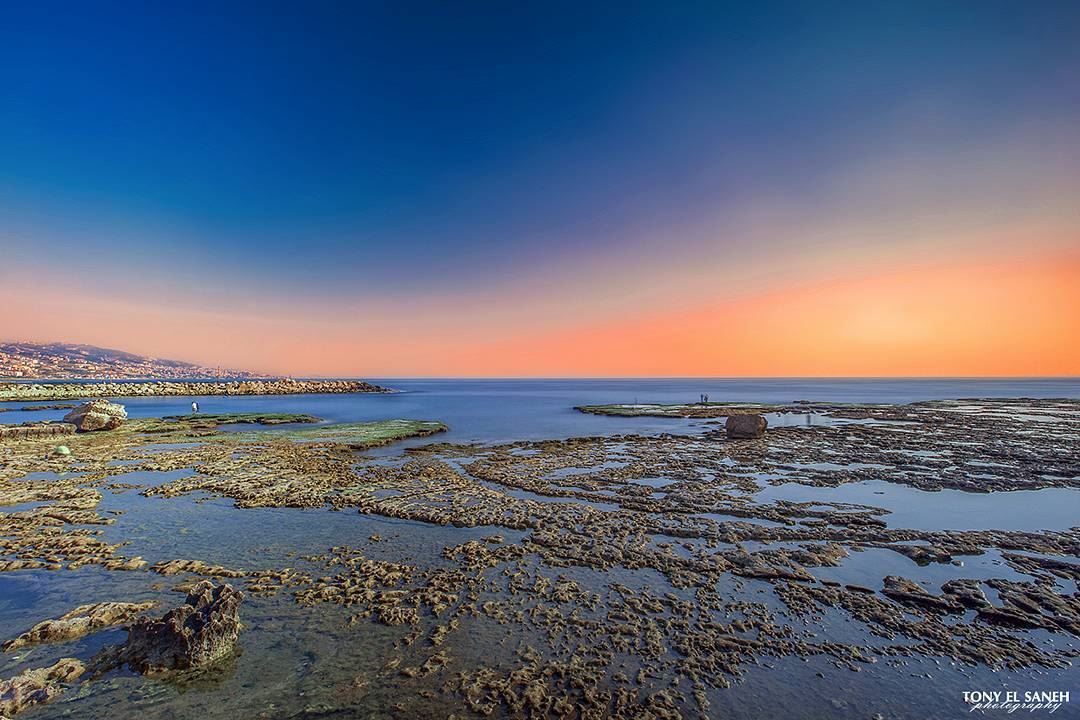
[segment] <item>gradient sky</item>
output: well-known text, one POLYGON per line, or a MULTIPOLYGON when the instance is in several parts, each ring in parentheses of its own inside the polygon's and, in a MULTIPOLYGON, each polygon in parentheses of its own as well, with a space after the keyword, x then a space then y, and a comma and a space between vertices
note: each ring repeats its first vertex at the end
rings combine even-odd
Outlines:
POLYGON ((1080 2, 631 3, 616 10, 607 3, 515 3, 191 3, 165 10, 152 3, 10 4, 0 29, 0 339, 82 342, 209 364, 299 375, 420 376, 1079 375, 1080 355, 1080 2))

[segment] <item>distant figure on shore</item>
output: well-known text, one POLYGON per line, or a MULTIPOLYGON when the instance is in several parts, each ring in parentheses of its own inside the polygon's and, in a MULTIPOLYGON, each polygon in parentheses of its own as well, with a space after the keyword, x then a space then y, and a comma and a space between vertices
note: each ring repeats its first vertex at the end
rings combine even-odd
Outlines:
POLYGON ((706 405, 709 401, 709 396, 708 394, 704 394, 703 397, 703 401, 706 405))
POLYGON ((194 401, 191 404, 192 409, 192 413, 198 413, 199 409, 198 403, 194 401))

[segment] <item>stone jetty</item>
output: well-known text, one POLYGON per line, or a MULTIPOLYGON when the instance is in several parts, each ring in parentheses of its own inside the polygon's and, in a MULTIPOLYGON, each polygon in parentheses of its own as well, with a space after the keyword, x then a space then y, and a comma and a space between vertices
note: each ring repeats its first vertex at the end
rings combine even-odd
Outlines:
POLYGON ((284 379, 230 381, 157 381, 135 382, 61 383, 0 383, 0 401, 37 400, 61 400, 91 398, 161 396, 275 395, 332 393, 338 394, 386 392, 390 390, 363 381, 351 380, 300 380, 284 379))

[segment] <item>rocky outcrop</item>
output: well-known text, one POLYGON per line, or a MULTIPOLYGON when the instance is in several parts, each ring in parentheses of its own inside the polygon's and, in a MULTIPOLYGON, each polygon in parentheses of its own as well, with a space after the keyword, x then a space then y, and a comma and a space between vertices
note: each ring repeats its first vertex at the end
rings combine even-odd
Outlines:
POLYGON ((37 624, 28 631, 4 643, 1 649, 7 653, 33 644, 62 641, 82 637, 102 628, 127 622, 140 613, 153 607, 154 603, 104 602, 80 606, 58 618, 46 620, 37 624))
POLYGON ((212 576, 238 578, 247 575, 244 571, 236 570, 215 565, 211 565, 199 560, 174 559, 176 560, 158 562, 149 569, 155 572, 168 576, 177 575, 183 573, 191 573, 212 576))
POLYGON ((0 425, 0 441, 11 440, 22 440, 46 438, 74 434, 77 428, 72 424, 66 423, 26 423, 19 425, 0 425))
POLYGON ((132 669, 144 674, 204 667, 226 656, 233 651, 241 628, 238 610, 244 594, 227 584, 215 585, 209 581, 202 581, 189 593, 184 604, 170 611, 159 620, 143 619, 130 626, 128 639, 120 651, 120 656, 132 669))
POLYGON ((83 404, 74 409, 64 417, 64 422, 73 424, 79 432, 85 432, 103 430, 111 430, 120 426, 127 418, 125 406, 104 400, 94 400, 83 404))
POLYGON ((965 607, 978 610, 989 609, 993 607, 989 601, 978 580, 972 579, 953 579, 942 585, 942 592, 965 607))
POLYGON ((277 395, 298 394, 342 394, 376 392, 390 392, 386 389, 363 381, 341 380, 297 380, 287 378, 274 380, 230 381, 164 381, 136 382, 72 383, 0 383, 0 401, 17 400, 60 400, 86 398, 165 396, 277 395))
POLYGON ((29 706, 47 702, 63 692, 66 684, 80 677, 86 669, 83 663, 73 658, 63 658, 50 667, 30 669, 8 680, 0 680, 0 716, 14 715, 29 706))
POLYGON ((963 604, 949 596, 935 596, 923 589, 918 583, 899 576, 886 576, 883 581, 882 594, 903 604, 917 606, 927 610, 948 613, 958 613, 964 610, 963 604))
POLYGON ((725 426, 726 434, 729 439, 753 439, 763 437, 768 424, 766 418, 759 414, 740 414, 728 416, 725 426))

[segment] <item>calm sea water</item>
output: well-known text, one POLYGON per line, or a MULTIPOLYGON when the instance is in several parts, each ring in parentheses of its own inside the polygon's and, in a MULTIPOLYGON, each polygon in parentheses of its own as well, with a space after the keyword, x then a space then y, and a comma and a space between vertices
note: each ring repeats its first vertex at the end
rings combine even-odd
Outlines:
MULTIPOLYGON (((820 400, 850 402, 904 402, 971 397, 1080 397, 1080 378, 1014 379, 595 379, 372 379, 372 382, 401 391, 393 394, 197 397, 203 412, 308 412, 335 423, 400 418, 441 420, 452 428, 441 440, 490 442, 625 433, 694 432, 700 429, 700 421, 590 416, 573 410, 578 405, 617 403, 673 403, 697 401, 700 394, 707 393, 713 401, 791 402, 797 400, 820 400)), ((132 417, 149 417, 190 412, 191 397, 121 398, 132 417)), ((0 423, 62 418, 63 411, 0 413, 0 423)), ((34 403, 0 403, 11 408, 34 403)))

